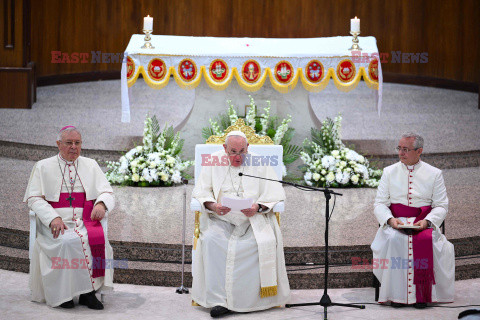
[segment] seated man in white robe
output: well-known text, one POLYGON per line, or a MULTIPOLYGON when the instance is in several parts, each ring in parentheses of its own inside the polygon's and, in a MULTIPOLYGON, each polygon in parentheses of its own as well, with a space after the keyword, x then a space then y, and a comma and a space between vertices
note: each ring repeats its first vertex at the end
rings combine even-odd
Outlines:
POLYGON ((113 191, 104 174, 95 160, 80 156, 82 140, 80 132, 74 126, 67 126, 60 130, 57 142, 60 154, 37 162, 33 168, 24 199, 30 209, 36 213, 37 221, 37 236, 30 264, 30 287, 33 301, 44 302, 53 307, 74 308, 73 297, 80 295, 79 303, 95 310, 103 309, 103 305, 95 296, 95 291, 111 289, 113 282, 113 269, 109 266, 113 260, 113 252, 100 222, 105 216, 107 210, 112 210, 114 206, 113 191))
POLYGON ((454 296, 455 262, 453 246, 439 230, 448 212, 448 200, 441 170, 421 161, 420 156, 423 150, 423 138, 415 133, 405 133, 400 140, 397 149, 401 161, 385 168, 378 189, 374 207, 374 212, 380 227, 371 246, 373 257, 380 267, 373 270, 381 284, 379 298, 380 303, 391 302, 392 307, 400 307, 406 305, 413 305, 417 308, 425 308, 429 302, 453 302, 454 296))
POLYGON ((271 209, 277 202, 285 199, 285 194, 281 183, 239 175, 239 173, 271 179, 278 179, 272 167, 268 165, 253 166, 254 161, 248 162, 248 157, 254 155, 248 153, 248 144, 245 135, 239 131, 233 131, 228 134, 222 151, 211 154, 211 165, 202 165, 201 175, 197 180, 192 196, 198 200, 204 208, 200 222, 200 235, 198 241, 194 247, 192 272, 193 278, 192 299, 203 307, 212 308, 210 313, 212 317, 219 317, 231 311, 242 312, 262 310, 285 304, 289 298, 290 290, 285 266, 282 237, 278 223, 271 209), (250 208, 235 212, 228 207, 222 205, 222 198, 252 199, 253 203, 250 208))

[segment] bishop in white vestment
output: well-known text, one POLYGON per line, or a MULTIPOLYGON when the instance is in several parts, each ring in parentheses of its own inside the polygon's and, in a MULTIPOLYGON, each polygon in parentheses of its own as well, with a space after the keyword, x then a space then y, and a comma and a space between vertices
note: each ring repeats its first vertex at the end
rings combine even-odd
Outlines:
POLYGON ((80 295, 80 303, 94 309, 103 309, 103 305, 95 297, 95 291, 112 289, 113 280, 113 252, 100 222, 104 217, 106 209, 112 210, 114 206, 113 191, 100 168, 95 160, 80 156, 81 144, 81 136, 76 128, 70 126, 62 129, 57 143, 60 151, 59 155, 37 162, 33 168, 24 199, 37 218, 37 236, 30 264, 30 286, 33 301, 44 302, 53 307, 60 306, 67 308, 73 308, 73 297, 80 295))
POLYGON ((262 310, 285 304, 289 298, 290 292, 284 257, 282 236, 275 216, 271 209, 277 202, 285 199, 285 193, 280 183, 238 175, 240 173, 272 179, 278 179, 271 166, 258 166, 242 164, 242 156, 246 156, 248 144, 243 133, 235 131, 228 135, 224 151, 213 153, 211 158, 219 161, 212 161, 212 165, 204 165, 198 178, 192 196, 198 200, 204 208, 200 220, 200 236, 193 250, 193 271, 192 300, 207 308, 212 308, 211 315, 215 317, 230 311, 243 312, 262 310), (249 198, 253 200, 252 208, 234 212, 221 204, 223 197, 245 199, 249 198))
POLYGON ((401 161, 385 168, 378 189, 374 207, 374 212, 380 226, 371 247, 374 260, 379 267, 372 270, 381 284, 379 298, 379 303, 392 302, 393 306, 412 304, 419 308, 424 308, 428 302, 453 302, 454 296, 455 263, 454 248, 441 232, 440 227, 446 216, 448 209, 448 200, 441 170, 421 161, 420 156, 423 150, 423 138, 413 133, 406 133, 402 137, 397 148, 401 161), (412 231, 402 231, 405 226, 416 226, 412 231))

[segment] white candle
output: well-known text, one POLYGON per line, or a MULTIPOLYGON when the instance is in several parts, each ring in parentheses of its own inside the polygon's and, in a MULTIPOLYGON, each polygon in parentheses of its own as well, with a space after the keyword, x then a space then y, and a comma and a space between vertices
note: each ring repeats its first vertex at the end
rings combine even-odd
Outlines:
POLYGON ((146 30, 153 30, 153 17, 150 17, 148 14, 147 17, 144 17, 144 25, 143 29, 146 30))
POLYGON ((356 16, 354 19, 351 19, 351 32, 360 32, 360 18, 359 20, 356 16))

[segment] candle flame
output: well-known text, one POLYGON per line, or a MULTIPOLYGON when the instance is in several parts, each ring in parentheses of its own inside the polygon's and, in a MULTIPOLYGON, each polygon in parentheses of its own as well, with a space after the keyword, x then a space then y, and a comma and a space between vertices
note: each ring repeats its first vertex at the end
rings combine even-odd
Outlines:
POLYGON ((358 19, 356 15, 355 18, 356 19, 358 19))

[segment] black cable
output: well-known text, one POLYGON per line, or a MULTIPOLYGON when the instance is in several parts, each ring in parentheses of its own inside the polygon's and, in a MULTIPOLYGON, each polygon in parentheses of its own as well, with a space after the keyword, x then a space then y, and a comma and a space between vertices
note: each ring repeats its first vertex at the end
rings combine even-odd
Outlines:
POLYGON ((336 196, 334 193, 334 202, 332 208, 332 209, 328 218, 328 221, 330 221, 330 219, 333 213, 335 206, 336 200, 336 196))

